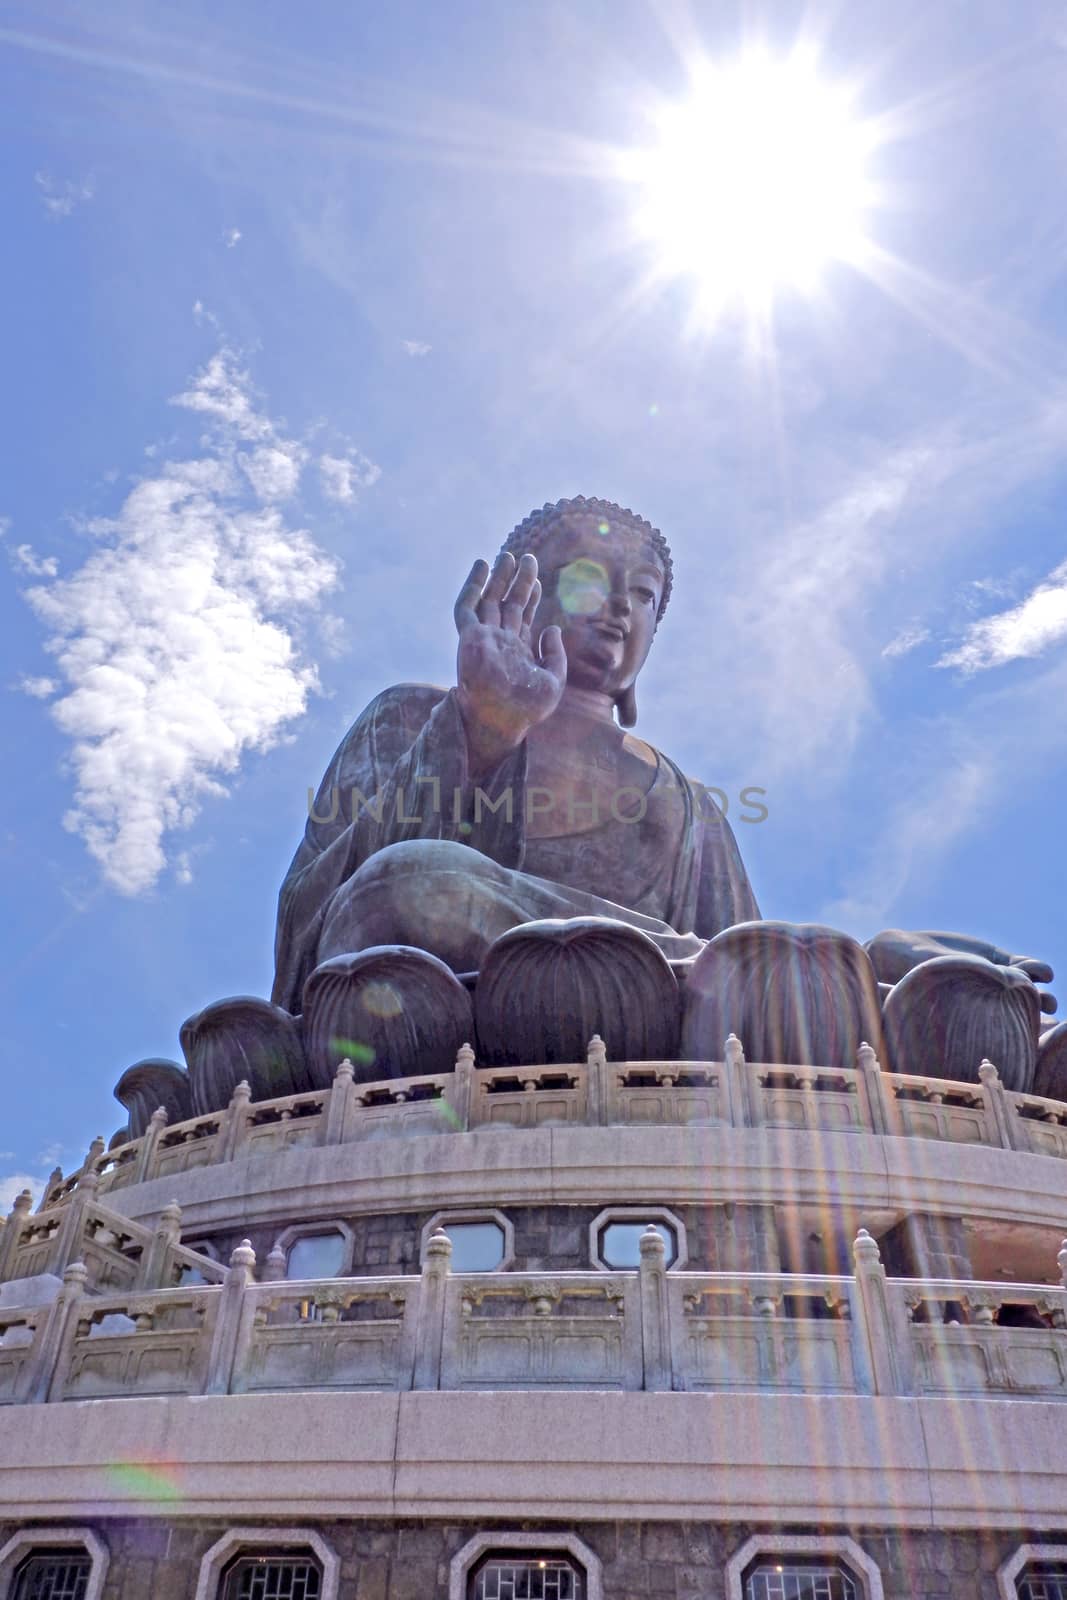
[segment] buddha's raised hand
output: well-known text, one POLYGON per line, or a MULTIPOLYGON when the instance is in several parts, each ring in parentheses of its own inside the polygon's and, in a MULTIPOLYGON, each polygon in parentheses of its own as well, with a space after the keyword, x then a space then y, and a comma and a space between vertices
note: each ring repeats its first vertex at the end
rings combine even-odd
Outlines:
POLYGON ((499 556, 491 572, 485 560, 476 561, 456 601, 454 615, 459 637, 457 656, 458 698, 467 733, 472 776, 482 776, 519 745, 530 728, 545 720, 557 707, 566 682, 567 662, 559 627, 547 626, 535 643, 531 632, 541 592, 536 558, 525 553, 517 565, 513 556, 506 552, 499 556))

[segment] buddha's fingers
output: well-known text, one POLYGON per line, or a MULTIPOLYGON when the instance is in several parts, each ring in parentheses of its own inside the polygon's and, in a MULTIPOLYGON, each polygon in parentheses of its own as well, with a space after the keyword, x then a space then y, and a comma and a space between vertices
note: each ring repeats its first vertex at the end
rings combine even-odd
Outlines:
POLYGON ((541 665, 562 684, 566 683, 567 671, 567 658, 564 647, 560 627, 553 625, 544 629, 540 639, 541 665))
POLYGON ((515 560, 511 553, 505 551, 498 556, 477 609, 479 621, 484 624, 499 627, 501 622, 500 603, 510 587, 515 571, 515 560))
POLYGON ((1047 983, 1053 980, 1054 974, 1053 969, 1047 964, 1033 958, 1013 956, 1009 958, 1008 964, 1020 968, 1034 983, 1047 983))
POLYGON ((500 610, 501 626, 513 632, 520 632, 527 604, 534 585, 537 581, 537 564, 533 555, 523 554, 514 577, 502 602, 500 610))
POLYGON ((477 623, 479 619, 477 610, 489 572, 489 564, 480 558, 474 562, 468 577, 456 600, 454 608, 454 618, 458 631, 462 632, 477 623))
POLYGON ((527 601, 519 631, 521 639, 526 643, 530 643, 531 631, 534 617, 542 595, 542 586, 539 580, 536 580, 527 601))

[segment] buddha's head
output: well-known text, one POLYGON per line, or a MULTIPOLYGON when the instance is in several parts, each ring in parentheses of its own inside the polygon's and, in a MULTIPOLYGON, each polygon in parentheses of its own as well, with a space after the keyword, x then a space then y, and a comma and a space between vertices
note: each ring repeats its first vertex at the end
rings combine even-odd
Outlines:
POLYGON ((503 546, 518 558, 526 552, 536 556, 543 592, 533 625, 537 638, 546 626, 559 625, 568 662, 568 683, 611 695, 622 726, 632 726, 637 716, 634 686, 668 602, 672 583, 672 560, 665 537, 645 520, 612 502, 578 496, 535 511, 513 530, 503 546))

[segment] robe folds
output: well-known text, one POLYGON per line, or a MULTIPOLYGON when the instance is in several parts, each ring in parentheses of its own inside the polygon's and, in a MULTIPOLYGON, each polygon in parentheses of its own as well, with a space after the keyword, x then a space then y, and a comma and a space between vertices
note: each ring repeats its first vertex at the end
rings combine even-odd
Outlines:
POLYGON ((728 926, 760 916, 731 827, 710 794, 662 755, 640 820, 612 815, 592 829, 555 839, 527 838, 527 757, 524 743, 477 785, 469 775, 465 731, 455 692, 426 685, 402 684, 378 694, 344 737, 325 774, 279 897, 273 1001, 291 1012, 300 1012, 303 985, 320 960, 322 928, 362 866, 380 851, 412 840, 446 840, 465 845, 497 865, 481 892, 499 891, 503 919, 513 924, 547 917, 606 916, 642 929, 672 961, 695 957, 705 941, 728 926))

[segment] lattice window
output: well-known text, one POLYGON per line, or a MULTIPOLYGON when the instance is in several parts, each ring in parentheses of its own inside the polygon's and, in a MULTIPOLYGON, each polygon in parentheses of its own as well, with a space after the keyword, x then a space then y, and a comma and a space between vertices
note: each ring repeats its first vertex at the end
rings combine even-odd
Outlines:
POLYGON ((746 1577, 744 1591, 745 1600, 863 1600, 858 1585, 842 1566, 836 1563, 776 1561, 772 1559, 758 1562, 746 1577))
POLYGON ((13 1593, 13 1600, 84 1600, 91 1571, 91 1558, 84 1552, 65 1548, 54 1550, 42 1550, 34 1553, 18 1567, 13 1593))
POLYGON ((583 1574, 576 1564, 566 1558, 549 1554, 529 1557, 506 1553, 487 1558, 476 1571, 470 1593, 471 1600, 584 1600, 583 1574))
POLYGON ((1042 1563, 1029 1564, 1017 1581, 1017 1593, 1020 1600, 1067 1600, 1067 1563, 1042 1563))
POLYGON ((321 1593, 321 1573, 317 1563, 308 1555, 263 1554, 242 1556, 228 1571, 222 1591, 222 1600, 319 1600, 321 1593))

